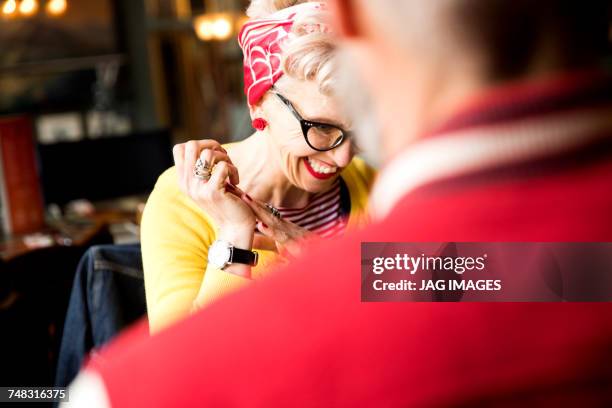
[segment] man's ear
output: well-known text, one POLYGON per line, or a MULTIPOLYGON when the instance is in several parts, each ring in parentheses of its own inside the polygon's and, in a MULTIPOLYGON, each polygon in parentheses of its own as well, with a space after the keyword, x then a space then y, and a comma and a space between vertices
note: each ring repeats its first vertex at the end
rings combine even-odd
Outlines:
POLYGON ((353 38, 359 35, 359 27, 356 20, 357 16, 355 11, 355 0, 333 0, 329 2, 329 6, 331 17, 331 23, 338 36, 342 38, 353 38))

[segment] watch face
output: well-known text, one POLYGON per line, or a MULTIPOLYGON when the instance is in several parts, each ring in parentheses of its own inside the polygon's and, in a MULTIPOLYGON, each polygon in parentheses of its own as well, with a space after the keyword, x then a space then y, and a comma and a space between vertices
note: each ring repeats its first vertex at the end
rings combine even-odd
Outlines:
POLYGON ((210 263, 219 268, 224 268, 229 261, 231 253, 230 246, 229 244, 223 241, 215 241, 209 249, 208 260, 210 263))

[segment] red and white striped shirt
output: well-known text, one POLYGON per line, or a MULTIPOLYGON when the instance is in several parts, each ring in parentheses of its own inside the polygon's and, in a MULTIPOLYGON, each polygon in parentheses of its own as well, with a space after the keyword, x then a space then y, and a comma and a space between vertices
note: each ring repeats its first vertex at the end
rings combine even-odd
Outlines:
POLYGON ((283 218, 290 221, 318 235, 323 238, 328 238, 341 235, 346 230, 346 218, 343 213, 341 203, 341 188, 339 177, 328 191, 315 194, 310 201, 305 207, 296 209, 295 208, 277 207, 283 218))

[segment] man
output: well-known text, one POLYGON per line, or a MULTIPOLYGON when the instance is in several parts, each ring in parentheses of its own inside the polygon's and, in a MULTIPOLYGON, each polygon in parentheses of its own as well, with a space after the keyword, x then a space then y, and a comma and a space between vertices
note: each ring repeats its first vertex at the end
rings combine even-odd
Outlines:
POLYGON ((610 304, 526 303, 360 303, 360 242, 365 241, 425 242, 460 241, 612 241, 612 79, 599 65, 608 50, 608 2, 493 0, 370 1, 366 0, 337 0, 331 4, 342 47, 359 69, 381 126, 383 159, 387 161, 375 190, 373 209, 380 219, 365 231, 312 251, 274 278, 228 298, 176 326, 143 342, 125 337, 92 362, 73 388, 73 400, 90 397, 114 406, 518 406, 604 406, 610 402, 612 327, 612 308, 610 304))

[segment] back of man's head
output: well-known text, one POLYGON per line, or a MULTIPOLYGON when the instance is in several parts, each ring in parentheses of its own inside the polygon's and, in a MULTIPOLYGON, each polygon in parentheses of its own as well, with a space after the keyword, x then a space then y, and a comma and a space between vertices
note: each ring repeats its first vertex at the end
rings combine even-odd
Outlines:
POLYGON ((608 27, 610 2, 606 0, 591 0, 583 3, 573 0, 489 0, 485 1, 473 0, 457 0, 456 21, 462 26, 458 30, 463 32, 467 43, 473 45, 485 55, 488 63, 488 74, 494 79, 505 79, 520 76, 541 64, 550 69, 572 69, 591 65, 604 55, 608 48, 608 27))
POLYGON ((572 0, 357 0, 335 0, 335 21, 346 56, 344 60, 346 81, 344 101, 363 137, 360 142, 366 146, 374 162, 380 162, 441 123, 469 100, 493 87, 509 81, 520 81, 546 77, 565 71, 572 71, 597 65, 610 51, 609 29, 612 3, 608 0, 591 0, 584 2, 572 0), (358 70, 364 86, 356 88, 353 70, 358 70), (380 143, 372 136, 377 126, 382 136, 380 143), (366 89, 369 94, 358 99, 361 89, 366 89))
POLYGON ((612 2, 608 0, 591 0, 584 2, 572 0, 445 0, 411 1, 382 0, 374 2, 363 2, 370 11, 372 16, 392 36, 403 42, 409 52, 419 45, 433 54, 445 53, 450 56, 461 53, 476 56, 484 63, 483 73, 488 79, 501 80, 516 78, 538 69, 571 69, 593 64, 609 51, 609 28, 612 2))

